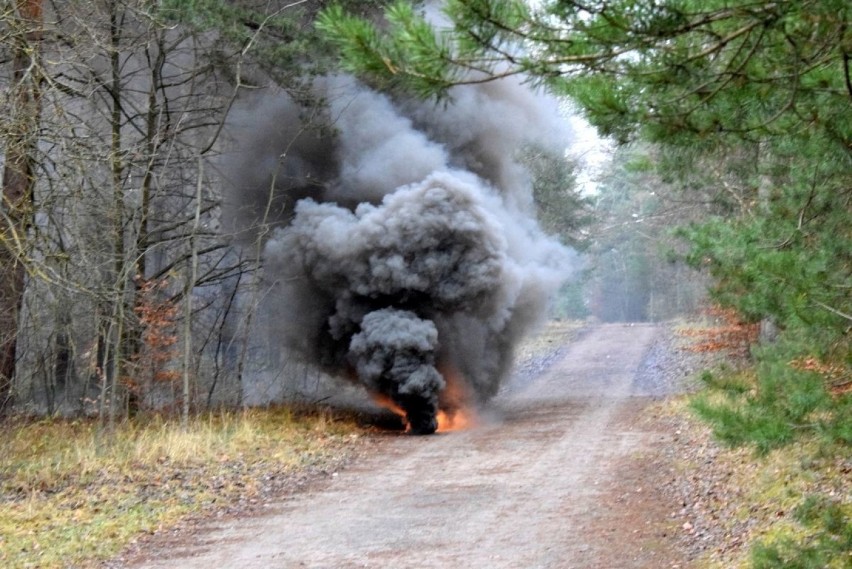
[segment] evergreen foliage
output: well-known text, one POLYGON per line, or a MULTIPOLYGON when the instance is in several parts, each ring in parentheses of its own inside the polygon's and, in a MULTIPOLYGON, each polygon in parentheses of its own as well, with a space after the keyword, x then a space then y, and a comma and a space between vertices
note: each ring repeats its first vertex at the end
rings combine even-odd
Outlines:
MULTIPOLYGON (((214 65, 224 66, 235 52, 251 53, 246 67, 259 69, 280 86, 292 92, 298 90, 309 76, 337 70, 336 62, 328 43, 321 38, 312 24, 318 12, 330 3, 323 0, 259 2, 248 0, 164 0, 153 5, 154 15, 166 23, 205 33, 217 39, 211 54, 214 65)), ((369 1, 347 0, 335 6, 363 16, 369 16, 386 4, 387 0, 373 0, 369 1)), ((244 77, 231 77, 232 81, 237 79, 251 83, 254 74, 249 70, 244 77)))
MULTIPOLYGON (((428 35, 426 16, 400 0, 388 13, 389 25, 384 29, 335 9, 323 13, 318 20, 321 31, 342 49, 345 67, 389 86, 431 96, 444 96, 448 86, 517 74, 576 100, 599 131, 620 141, 645 140, 658 145, 655 167, 662 178, 706 202, 707 219, 698 219, 680 233, 692 245, 687 260, 714 275, 714 299, 753 321, 772 321, 785 342, 760 353, 759 375, 767 381, 797 383, 798 373, 788 362, 814 356, 824 395, 850 385, 852 372, 848 333, 852 322, 852 71, 852 5, 842 0, 755 3, 748 0, 626 0, 614 2, 540 2, 532 7, 520 0, 450 0, 443 5, 448 24, 428 35), (841 368, 837 374, 823 374, 818 366, 841 368)), ((777 411, 781 403, 761 399, 777 411)))
MULTIPOLYGON (((533 198, 539 222, 544 231, 559 238, 564 243, 581 252, 590 245, 589 228, 594 221, 592 199, 582 194, 576 180, 577 164, 567 157, 542 147, 532 145, 521 149, 517 160, 526 166, 531 179, 533 198)), ((553 318, 582 319, 590 315, 585 296, 588 274, 583 274, 578 279, 563 285, 556 298, 550 314, 553 318)))
POLYGON ((756 348, 756 365, 753 378, 731 372, 704 373, 703 379, 711 389, 711 395, 700 395, 693 400, 694 409, 715 427, 716 433, 721 439, 733 445, 751 444, 763 453, 803 436, 814 437, 826 445, 852 445, 852 426, 849 421, 852 411, 852 398, 848 393, 832 396, 826 387, 825 371, 798 365, 795 356, 808 347, 793 345, 785 338, 778 345, 756 348), (713 393, 723 393, 724 400, 713 397, 713 393))
POLYGON ((683 199, 653 171, 654 152, 646 145, 633 144, 621 147, 614 154, 611 166, 599 185, 594 200, 598 221, 591 229, 592 236, 589 241, 590 274, 586 288, 592 314, 604 321, 660 321, 695 312, 705 297, 706 280, 684 264, 679 250, 683 248, 671 234, 671 228, 703 214, 705 207, 683 199))
POLYGON ((773 543, 759 543, 752 552, 752 560, 754 569, 822 569, 832 567, 843 567, 844 559, 852 549, 852 513, 848 507, 819 495, 810 495, 794 511, 795 520, 813 533, 806 539, 785 538, 773 543))
MULTIPOLYGON (((734 445, 751 444, 761 453, 801 439, 818 442, 819 452, 848 456, 852 435, 852 179, 852 6, 847 0, 804 0, 796 2, 754 2, 747 0, 629 0, 580 2, 548 0, 531 5, 521 0, 447 0, 444 10, 448 23, 430 37, 424 31, 425 17, 400 0, 391 25, 383 30, 336 10, 322 14, 319 28, 342 49, 346 67, 394 89, 407 89, 424 96, 446 97, 448 86, 519 74, 577 102, 598 131, 623 143, 640 140, 654 144, 653 168, 662 179, 704 205, 703 214, 678 233, 689 245, 688 262, 713 276, 713 299, 750 321, 778 331, 753 353, 755 364, 752 372, 707 375, 712 391, 695 399, 693 407, 713 424, 719 437, 734 445), (417 34, 399 32, 417 28, 417 34)), ((762 542, 751 551, 754 568, 848 567, 851 525, 848 503, 826 502, 824 496, 804 501, 795 514, 806 535, 762 542)))
POLYGON ((577 186, 576 175, 577 165, 563 155, 558 155, 547 149, 536 147, 527 147, 520 151, 519 161, 526 166, 531 178, 533 197, 537 211, 537 217, 543 229, 550 234, 559 236, 560 240, 566 244, 580 250, 584 249, 587 244, 587 237, 585 231, 593 219, 591 211, 592 201, 589 197, 581 194, 577 186))

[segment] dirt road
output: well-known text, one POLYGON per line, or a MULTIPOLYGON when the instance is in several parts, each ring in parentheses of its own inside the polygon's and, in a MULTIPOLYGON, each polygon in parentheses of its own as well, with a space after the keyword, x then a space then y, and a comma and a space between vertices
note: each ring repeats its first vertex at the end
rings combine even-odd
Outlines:
POLYGON ((658 329, 650 325, 604 325, 591 329, 569 347, 564 357, 539 376, 506 390, 494 403, 493 409, 477 429, 425 437, 401 436, 388 441, 381 452, 335 475, 323 487, 294 496, 259 516, 213 524, 196 534, 194 543, 179 549, 156 553, 139 567, 154 568, 395 568, 566 568, 673 567, 672 554, 664 548, 649 553, 644 547, 623 540, 638 531, 631 527, 648 522, 621 511, 625 501, 613 498, 614 488, 623 493, 620 465, 658 433, 636 429, 634 418, 652 390, 636 378, 658 329))

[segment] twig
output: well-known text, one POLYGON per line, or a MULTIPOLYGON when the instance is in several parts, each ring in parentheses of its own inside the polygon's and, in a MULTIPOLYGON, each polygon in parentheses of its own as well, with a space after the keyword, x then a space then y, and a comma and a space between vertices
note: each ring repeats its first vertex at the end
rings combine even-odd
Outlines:
POLYGON ((847 314, 841 311, 816 300, 812 300, 813 303, 836 315, 841 317, 847 320, 852 321, 852 315, 847 314))

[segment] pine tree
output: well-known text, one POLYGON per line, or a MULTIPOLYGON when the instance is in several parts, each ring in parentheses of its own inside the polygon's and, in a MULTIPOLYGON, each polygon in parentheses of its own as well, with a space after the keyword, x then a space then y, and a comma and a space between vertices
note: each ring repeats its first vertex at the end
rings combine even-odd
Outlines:
POLYGON ((387 88, 409 90, 425 96, 448 97, 448 86, 519 74, 577 102, 600 132, 623 142, 642 140, 659 145, 658 172, 667 180, 713 201, 708 217, 681 232, 691 244, 690 262, 714 275, 713 296, 751 321, 771 321, 782 331, 781 341, 768 358, 786 361, 814 357, 825 365, 842 365, 844 379, 823 378, 826 389, 842 394, 850 384, 852 360, 848 330, 852 321, 852 161, 852 6, 842 0, 755 3, 747 0, 693 0, 586 2, 544 1, 531 6, 520 0, 449 0, 443 4, 447 25, 434 29, 410 2, 393 3, 381 27, 332 7, 319 18, 319 28, 339 46, 344 66, 387 88))

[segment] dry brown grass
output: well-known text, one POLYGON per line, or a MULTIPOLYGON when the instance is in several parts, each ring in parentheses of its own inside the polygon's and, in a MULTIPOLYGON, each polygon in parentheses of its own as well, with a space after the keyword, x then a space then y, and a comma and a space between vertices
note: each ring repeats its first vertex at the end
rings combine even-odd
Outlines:
POLYGON ((569 343, 586 325, 584 321, 569 320, 549 321, 542 329, 524 340, 518 348, 516 356, 517 361, 522 362, 528 359, 544 356, 550 352, 569 343))
POLYGON ((112 433, 102 433, 95 421, 48 419, 7 424, 0 435, 0 566, 11 568, 88 566, 114 555, 136 536, 171 525, 188 514, 225 506, 241 501, 253 502, 269 489, 269 481, 312 466, 335 462, 360 436, 354 421, 324 413, 279 408, 267 410, 213 413, 194 418, 184 430, 177 421, 159 417, 125 422, 112 433))

